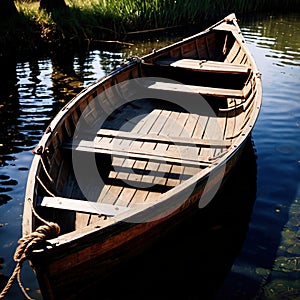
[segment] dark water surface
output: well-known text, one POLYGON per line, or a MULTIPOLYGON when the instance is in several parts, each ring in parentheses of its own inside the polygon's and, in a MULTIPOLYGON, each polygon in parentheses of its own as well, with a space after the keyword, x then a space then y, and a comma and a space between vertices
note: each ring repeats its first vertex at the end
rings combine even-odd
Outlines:
MULTIPOLYGON (((229 299, 300 299, 300 92, 300 14, 291 14, 284 16, 269 16, 251 21, 241 20, 241 28, 263 76, 263 105, 259 119, 254 128, 252 137, 239 164, 227 183, 213 202, 196 216, 144 254, 127 264, 109 280, 100 286, 97 296, 85 295, 89 299, 229 299)), ((106 74, 121 63, 123 59, 131 55, 142 55, 180 38, 173 35, 171 39, 161 38, 139 43, 134 42, 134 46, 114 52, 96 50, 78 54, 60 53, 55 57, 38 58, 30 61, 0 60, 0 250, 0 288, 11 274, 15 266, 13 257, 21 231, 23 203, 27 175, 32 158, 31 150, 38 142, 50 120, 60 108, 85 86, 106 74)), ((22 283, 32 297, 41 299, 37 282, 29 266, 25 262, 22 272, 22 283)), ((25 299, 15 283, 5 299, 25 299)))

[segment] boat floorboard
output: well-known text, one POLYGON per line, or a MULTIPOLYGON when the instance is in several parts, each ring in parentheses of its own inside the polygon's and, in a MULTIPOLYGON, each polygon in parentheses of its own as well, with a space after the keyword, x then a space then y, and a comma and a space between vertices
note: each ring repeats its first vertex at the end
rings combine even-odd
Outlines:
MULTIPOLYGON (((179 184, 194 175, 213 162, 207 158, 221 155, 230 144, 226 139, 234 130, 235 123, 229 122, 227 117, 218 118, 214 116, 201 116, 185 112, 155 108, 134 124, 135 120, 131 120, 130 131, 123 131, 126 125, 119 129, 101 129, 93 141, 89 141, 92 146, 110 150, 106 153, 112 154, 112 169, 104 180, 105 183, 99 194, 94 194, 91 181, 91 191, 87 198, 100 203, 129 207, 144 203, 159 201, 159 195, 179 184), (177 164, 176 159, 181 156, 187 161, 196 156, 199 159, 205 158, 207 162, 197 165, 190 164, 184 165, 177 164), (114 155, 113 149, 129 149, 136 154, 141 154, 131 157, 114 155), (149 154, 159 159, 143 159, 144 156, 149 158, 149 154), (212 147, 208 147, 210 140, 213 140, 212 147), (169 136, 171 142, 166 142, 169 136)), ((98 215, 76 212, 76 226, 84 226, 100 220, 98 215)), ((71 198, 77 198, 80 193, 79 188, 75 185, 66 193, 71 198)), ((83 141, 82 146, 88 141, 83 141)))

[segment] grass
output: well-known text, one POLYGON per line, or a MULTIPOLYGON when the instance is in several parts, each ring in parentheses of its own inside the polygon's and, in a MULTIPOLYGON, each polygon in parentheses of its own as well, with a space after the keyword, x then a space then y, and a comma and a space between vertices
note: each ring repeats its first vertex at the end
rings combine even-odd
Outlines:
POLYGON ((216 1, 206 0, 92 0, 66 0, 68 8, 49 13, 39 8, 39 1, 25 0, 17 0, 16 4, 19 14, 15 19, 0 25, 0 49, 4 52, 14 48, 16 52, 29 51, 36 49, 51 49, 52 44, 54 48, 61 44, 69 43, 75 45, 98 40, 124 39, 128 32, 161 28, 205 22, 215 21, 232 12, 236 13, 240 17, 246 14, 276 10, 280 11, 299 8, 300 0, 220 0, 216 1))

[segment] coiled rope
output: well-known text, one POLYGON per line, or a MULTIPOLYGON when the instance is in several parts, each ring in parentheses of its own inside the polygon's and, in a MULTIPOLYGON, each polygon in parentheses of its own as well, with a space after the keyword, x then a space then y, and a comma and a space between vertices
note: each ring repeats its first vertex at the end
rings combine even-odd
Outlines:
POLYGON ((28 300, 33 300, 27 293, 21 282, 20 274, 23 262, 27 259, 28 255, 33 251, 31 250, 37 249, 39 245, 43 244, 46 240, 54 238, 58 236, 60 232, 60 228, 57 223, 49 222, 45 220, 38 215, 35 210, 31 199, 26 199, 29 201, 33 213, 44 225, 39 226, 35 231, 19 239, 18 242, 19 246, 17 248, 15 252, 14 259, 17 263, 15 268, 13 272, 6 285, 2 291, 0 295, 0 299, 2 300, 11 287, 16 276, 19 284, 20 288, 24 295, 28 300))

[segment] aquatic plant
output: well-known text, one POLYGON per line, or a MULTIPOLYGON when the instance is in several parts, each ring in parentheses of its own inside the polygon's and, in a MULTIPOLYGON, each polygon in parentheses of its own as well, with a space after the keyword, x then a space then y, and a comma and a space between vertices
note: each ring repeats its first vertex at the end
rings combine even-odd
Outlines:
POLYGON ((67 8, 58 10, 48 13, 39 7, 39 1, 25 0, 19 0, 15 2, 19 13, 19 20, 10 24, 0 24, 0 44, 2 49, 21 49, 34 47, 39 48, 45 44, 47 48, 50 44, 57 45, 67 41, 79 43, 85 42, 124 39, 129 32, 162 28, 202 23, 206 25, 234 11, 239 18, 246 14, 265 12, 273 10, 281 11, 290 9, 294 10, 300 7, 300 0, 275 0, 271 1, 263 0, 220 0, 216 1, 206 0, 90 0, 66 0, 67 8))

